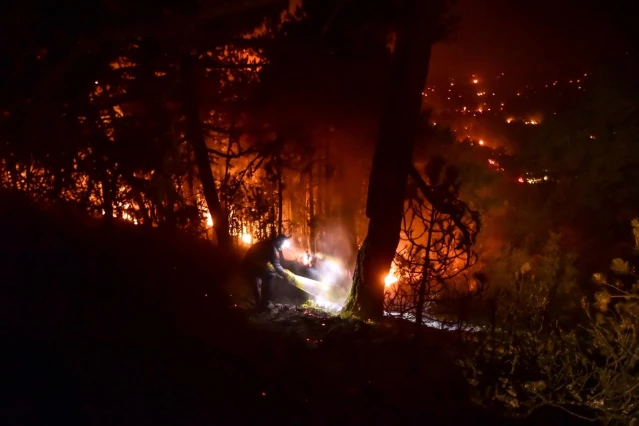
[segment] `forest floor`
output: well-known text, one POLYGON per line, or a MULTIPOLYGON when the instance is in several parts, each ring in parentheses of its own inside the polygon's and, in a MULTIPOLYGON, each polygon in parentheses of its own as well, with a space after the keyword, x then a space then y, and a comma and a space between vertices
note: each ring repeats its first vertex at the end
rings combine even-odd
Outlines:
MULTIPOLYGON (((454 362, 453 334, 427 328, 419 342, 412 338, 413 324, 391 319, 375 324, 332 316, 314 308, 280 304, 268 313, 255 313, 242 292, 229 287, 236 257, 218 252, 207 243, 184 235, 119 224, 108 226, 67 209, 34 207, 17 198, 0 194, 0 338, 3 343, 0 425, 198 425, 255 424, 300 425, 417 424, 444 425, 514 424, 474 406, 470 401, 471 391, 454 362)), ((543 421, 528 419, 525 424, 567 424, 544 417, 543 421)))

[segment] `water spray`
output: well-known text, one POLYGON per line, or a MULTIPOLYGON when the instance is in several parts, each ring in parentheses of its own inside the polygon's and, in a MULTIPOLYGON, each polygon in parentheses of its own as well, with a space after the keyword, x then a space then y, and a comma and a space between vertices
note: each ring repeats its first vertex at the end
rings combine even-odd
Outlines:
POLYGON ((338 311, 342 308, 344 301, 344 297, 342 297, 339 287, 332 285, 328 283, 314 280, 293 274, 294 278, 293 285, 310 295, 313 296, 318 306, 328 309, 338 311))
POLYGON ((350 286, 350 274, 339 259, 319 253, 311 253, 308 251, 302 251, 292 248, 290 240, 286 240, 282 248, 291 253, 297 262, 315 272, 313 279, 298 275, 292 274, 295 280, 291 284, 313 297, 314 301, 318 306, 331 311, 339 311, 345 302, 350 286))

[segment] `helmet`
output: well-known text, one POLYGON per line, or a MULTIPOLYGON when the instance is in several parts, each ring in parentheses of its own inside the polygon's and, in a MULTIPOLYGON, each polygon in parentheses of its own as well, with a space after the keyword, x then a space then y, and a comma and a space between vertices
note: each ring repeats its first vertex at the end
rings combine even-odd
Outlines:
POLYGON ((289 237, 286 236, 282 234, 279 234, 274 240, 275 247, 279 250, 280 250, 288 245, 289 241, 289 237))

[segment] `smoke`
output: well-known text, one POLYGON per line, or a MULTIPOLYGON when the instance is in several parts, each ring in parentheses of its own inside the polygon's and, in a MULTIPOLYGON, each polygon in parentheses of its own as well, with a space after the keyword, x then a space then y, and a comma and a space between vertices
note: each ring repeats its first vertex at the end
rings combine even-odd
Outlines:
MULTIPOLYGON (((294 245, 284 250, 285 259, 296 261, 298 271, 295 284, 300 289, 313 296, 314 301, 321 307, 330 311, 338 311, 343 307, 352 285, 352 267, 349 263, 349 259, 353 252, 347 245, 341 243, 333 248, 333 254, 339 255, 331 255, 321 252, 312 252, 294 245)), ((339 241, 340 232, 337 227, 331 236, 333 242, 339 241)), ((341 238, 345 238, 342 232, 341 238)))

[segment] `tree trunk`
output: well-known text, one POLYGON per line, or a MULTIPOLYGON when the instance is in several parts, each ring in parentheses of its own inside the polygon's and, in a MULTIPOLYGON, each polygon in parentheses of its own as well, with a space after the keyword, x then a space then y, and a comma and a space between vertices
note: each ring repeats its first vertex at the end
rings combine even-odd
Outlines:
POLYGON ((186 137, 193 150, 207 206, 212 219, 214 228, 219 246, 223 249, 231 249, 231 242, 229 231, 228 218, 222 207, 219 198, 215 180, 212 170, 199 116, 196 94, 195 80, 196 76, 194 59, 188 52, 184 52, 180 61, 180 82, 182 93, 183 106, 186 120, 186 137))
POLYGON ((314 165, 314 158, 313 156, 309 165, 308 174, 308 192, 309 196, 308 207, 308 213, 309 217, 308 221, 309 225, 309 247, 311 252, 316 252, 317 248, 316 244, 317 242, 317 220, 315 208, 315 193, 314 188, 315 186, 313 169, 314 165))
POLYGON ((100 183, 102 195, 102 202, 103 218, 105 223, 109 224, 113 222, 114 209, 113 206, 113 195, 111 181, 108 174, 108 154, 107 149, 109 141, 107 140, 99 127, 100 115, 91 105, 88 107, 89 133, 93 147, 95 163, 96 175, 100 183))
POLYGON ((352 288, 344 309, 345 313, 368 319, 379 319, 383 316, 384 281, 394 257, 398 244, 409 169, 412 161, 413 148, 422 105, 422 92, 426 82, 431 51, 435 36, 435 28, 438 16, 431 12, 439 0, 407 0, 404 5, 402 26, 398 32, 395 62, 390 78, 389 88, 382 115, 369 183, 366 214, 369 219, 368 233, 358 253, 352 288))
POLYGON ((428 226, 428 234, 425 252, 425 256, 426 256, 424 264, 423 271, 418 291, 418 298, 416 308, 416 337, 419 333, 423 322, 423 314, 426 292, 426 288, 430 281, 430 255, 432 247, 432 243, 434 219, 436 212, 434 207, 432 207, 430 220, 428 226))
POLYGON ((283 175, 282 177, 283 169, 282 165, 281 150, 277 155, 277 165, 278 183, 278 206, 277 229, 277 234, 282 236, 283 232, 283 175))

